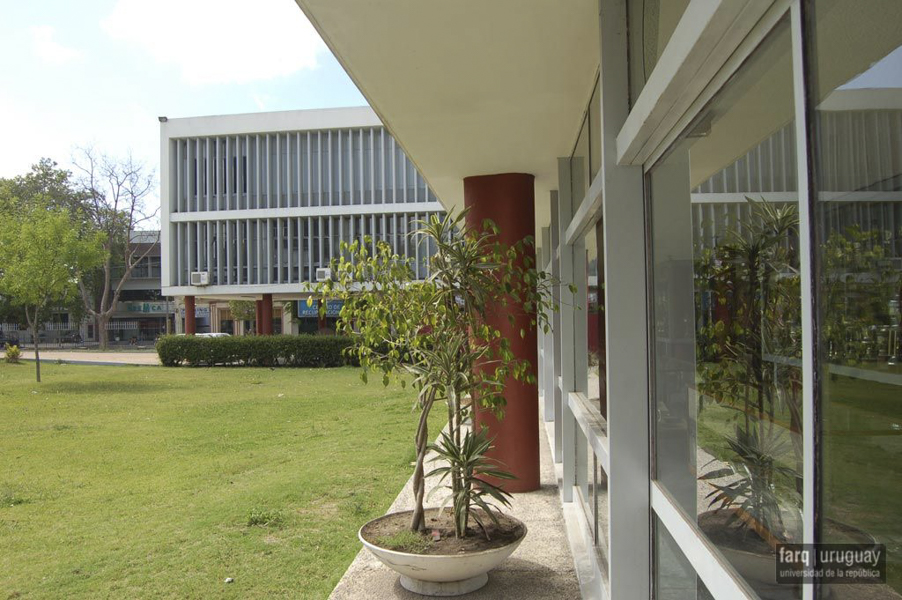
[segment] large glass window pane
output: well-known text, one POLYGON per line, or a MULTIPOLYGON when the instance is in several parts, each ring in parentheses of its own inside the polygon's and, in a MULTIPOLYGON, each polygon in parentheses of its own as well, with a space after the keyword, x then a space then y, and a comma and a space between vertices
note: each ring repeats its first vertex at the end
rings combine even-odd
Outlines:
POLYGON ((814 102, 815 220, 818 236, 816 251, 819 348, 821 438, 819 537, 822 542, 879 542, 887 545, 888 585, 865 590, 862 586, 833 586, 831 598, 900 598, 902 587, 902 381, 899 306, 902 285, 902 103, 902 2, 885 0, 836 0, 814 2, 813 58, 816 64, 810 92, 814 102))
POLYGON ((790 33, 787 19, 778 25, 649 175, 653 333, 653 377, 656 477, 762 599, 799 597, 800 589, 776 584, 774 548, 780 542, 801 542, 802 444, 800 346, 801 316, 798 245, 798 221, 793 128, 793 90, 790 33))
POLYGON ((690 0, 628 0, 629 53, 630 57, 630 93, 631 105, 634 103, 663 52, 690 0))

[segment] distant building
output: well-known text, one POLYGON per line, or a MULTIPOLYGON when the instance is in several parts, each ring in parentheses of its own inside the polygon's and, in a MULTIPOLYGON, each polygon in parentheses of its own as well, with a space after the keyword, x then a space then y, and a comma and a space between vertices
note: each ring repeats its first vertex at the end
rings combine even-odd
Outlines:
MULTIPOLYGON (((340 243, 355 240, 387 241, 401 255, 413 259, 419 277, 427 276, 429 248, 409 236, 419 221, 444 210, 408 157, 369 107, 168 119, 161 123, 162 294, 175 297, 192 313, 203 307, 210 313, 209 330, 245 333, 250 326, 262 334, 317 329, 317 318, 308 314, 292 322, 281 308, 282 303, 306 299, 311 283, 325 276, 331 260, 339 255, 340 243), (228 310, 229 300, 252 300, 257 303, 259 319, 236 327, 228 310)), ((187 318, 183 324, 186 332, 202 332, 207 328, 200 320, 187 318)), ((176 324, 180 332, 183 326, 181 317, 176 324)))

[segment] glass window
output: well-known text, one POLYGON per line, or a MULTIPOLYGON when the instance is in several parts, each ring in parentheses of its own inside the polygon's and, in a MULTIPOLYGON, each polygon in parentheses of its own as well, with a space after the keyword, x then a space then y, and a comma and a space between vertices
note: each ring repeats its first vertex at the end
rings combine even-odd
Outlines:
POLYGON ((576 142, 570 160, 572 194, 575 208, 583 199, 600 167, 601 158, 600 103, 600 78, 596 75, 595 84, 587 106, 576 142))
POLYGON ((653 523, 654 539, 654 597, 658 600, 712 600, 713 597, 698 577, 677 543, 656 516, 653 523))
POLYGON ((799 590, 775 584, 775 548, 779 542, 801 542, 802 444, 800 346, 801 312, 798 247, 798 222, 793 129, 793 89, 790 33, 787 19, 780 23, 649 175, 650 200, 653 351, 652 375, 656 477, 762 599, 799 597, 799 590))
POLYGON ((602 417, 607 418, 606 394, 606 348, 604 310, 603 257, 599 252, 599 248, 603 248, 603 230, 602 221, 598 220, 595 231, 586 235, 585 240, 587 259, 587 295, 586 310, 580 313, 585 317, 587 330, 589 367, 588 371, 587 394, 590 404, 596 407, 602 417))
MULTIPOLYGON (((810 91, 814 104, 815 225, 817 229, 816 260, 821 432, 819 538, 822 542, 886 543, 888 584, 868 591, 868 598, 898 598, 902 590, 902 518, 898 515, 902 493, 902 367, 900 363, 900 312, 902 260, 902 28, 902 3, 884 0, 864 3, 847 0, 813 2, 813 36, 814 85, 810 91)), ((851 598, 848 586, 835 586, 832 598, 851 598)))
POLYGON ((630 92, 631 106, 635 102, 663 52, 690 0, 628 0, 628 14, 630 70, 630 92))

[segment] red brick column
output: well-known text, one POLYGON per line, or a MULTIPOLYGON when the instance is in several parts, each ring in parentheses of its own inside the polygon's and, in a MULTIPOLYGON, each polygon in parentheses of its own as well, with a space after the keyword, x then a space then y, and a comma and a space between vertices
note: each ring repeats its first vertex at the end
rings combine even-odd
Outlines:
MULTIPOLYGON (((486 411, 477 410, 475 416, 476 426, 486 426, 494 440, 494 447, 490 455, 501 462, 505 468, 516 476, 517 480, 500 482, 508 492, 525 492, 539 489, 540 481, 538 388, 535 384, 526 384, 511 378, 506 382, 505 393, 506 407, 501 421, 486 411)), ((499 228, 498 240, 505 244, 512 245, 527 236, 535 236, 534 176, 529 174, 507 173, 503 174, 469 177, 464 179, 464 202, 468 210, 467 223, 471 228, 482 229, 483 219, 491 219, 499 228)), ((494 313, 489 306, 489 324, 500 331, 510 343, 514 356, 530 361, 535 372, 537 364, 537 333, 530 323, 531 315, 525 312, 516 313, 513 325, 508 320, 509 307, 494 313), (525 338, 520 336, 520 329, 526 331, 525 338)), ((531 257, 535 261, 534 248, 531 257)))
POLYGON ((262 328, 262 300, 255 300, 255 335, 263 335, 262 328))
POLYGON ((261 304, 261 318, 262 334, 268 336, 273 334, 273 325, 272 321, 273 313, 272 294, 263 294, 261 304))
POLYGON ((196 335, 196 314, 195 296, 184 296, 185 310, 185 331, 186 335, 196 335))

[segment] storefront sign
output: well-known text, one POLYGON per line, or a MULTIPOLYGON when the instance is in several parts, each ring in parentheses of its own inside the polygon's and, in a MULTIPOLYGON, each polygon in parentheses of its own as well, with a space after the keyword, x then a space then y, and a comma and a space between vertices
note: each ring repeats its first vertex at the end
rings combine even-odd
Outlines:
MULTIPOLYGON (((319 308, 318 301, 314 301, 310 307, 305 300, 295 301, 296 309, 296 313, 297 317, 318 318, 319 314, 319 308)), ((328 300, 326 307, 326 317, 338 317, 343 305, 343 301, 337 300, 328 300)))

